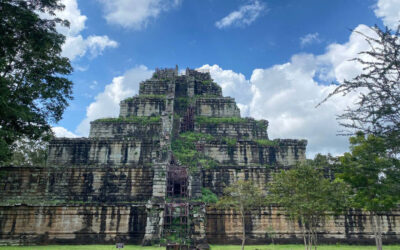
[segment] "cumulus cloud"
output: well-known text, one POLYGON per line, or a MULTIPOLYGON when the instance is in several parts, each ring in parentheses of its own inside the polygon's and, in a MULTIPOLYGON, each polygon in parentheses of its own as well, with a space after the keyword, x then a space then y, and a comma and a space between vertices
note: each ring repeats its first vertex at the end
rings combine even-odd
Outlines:
POLYGON ((321 41, 321 39, 319 37, 319 33, 315 32, 317 33, 311 33, 304 36, 300 38, 300 45, 303 47, 307 45, 309 45, 315 43, 320 43, 321 41))
MULTIPOLYGON (((319 56, 319 62, 328 67, 322 68, 321 66, 322 71, 320 73, 319 77, 325 80, 336 80, 341 83, 344 79, 351 79, 362 72, 362 65, 350 60, 361 55, 357 54, 362 51, 366 51, 370 49, 369 44, 365 40, 365 38, 361 35, 359 33, 375 38, 377 38, 376 33, 369 27, 365 25, 361 24, 356 27, 350 36, 349 41, 343 44, 334 43, 327 46, 327 50, 325 54, 319 56)), ((367 59, 366 55, 362 55, 363 59, 367 59)))
POLYGON ((74 138, 78 137, 77 135, 63 127, 52 127, 52 130, 56 137, 63 137, 74 138))
POLYGON ((97 0, 102 4, 104 9, 105 17, 108 23, 113 24, 119 25, 125 28, 131 28, 139 30, 143 28, 147 25, 149 21, 158 17, 160 13, 165 12, 180 5, 181 0, 115 0, 111 1, 107 0, 97 0))
POLYGON ((87 17, 81 13, 76 0, 62 0, 61 3, 65 5, 65 9, 62 11, 56 11, 56 15, 62 19, 68 20, 70 23, 70 27, 66 27, 59 25, 57 27, 58 32, 66 36, 66 41, 62 47, 62 55, 74 60, 80 57, 82 57, 88 53, 91 57, 95 57, 99 55, 107 48, 114 48, 118 46, 117 42, 112 40, 107 36, 102 36, 92 35, 86 38, 85 38, 80 34, 85 28, 85 24, 87 17))
POLYGON ((75 36, 68 36, 65 43, 64 43, 62 48, 63 50, 62 54, 67 57, 73 60, 79 57, 83 57, 85 54, 89 53, 90 57, 93 58, 101 55, 104 50, 109 47, 111 48, 115 48, 119 45, 117 42, 112 40, 107 36, 90 36, 85 39, 80 35, 75 36))
POLYGON ((215 23, 216 27, 220 29, 225 28, 231 26, 244 27, 249 25, 255 21, 261 14, 267 10, 265 4, 257 0, 255 0, 246 5, 241 6, 239 9, 232 12, 220 20, 215 23))
POLYGON ((387 26, 392 29, 397 29, 397 27, 400 23, 400 2, 397 0, 378 0, 374 12, 377 17, 382 19, 383 23, 387 26))
POLYGON ((82 136, 88 136, 90 127, 90 122, 94 120, 99 118, 110 117, 117 117, 119 113, 119 105, 120 101, 126 98, 134 95, 138 93, 139 85, 140 82, 151 77, 153 71, 142 65, 131 69, 127 71, 124 75, 113 78, 112 82, 110 84, 106 85, 104 91, 99 94, 95 97, 95 101, 90 104, 87 108, 86 113, 86 118, 77 126, 76 133, 82 136))
POLYGON ((266 119, 270 121, 269 134, 271 138, 288 138, 307 139, 309 143, 307 153, 308 157, 312 157, 317 153, 329 153, 337 155, 348 150, 348 138, 336 134, 342 129, 335 118, 347 107, 351 107, 358 97, 358 93, 353 93, 344 97, 337 95, 318 108, 314 107, 335 89, 336 85, 327 85, 320 79, 341 82, 345 79, 349 79, 361 72, 362 68, 354 62, 349 63, 349 59, 356 57, 359 52, 369 48, 367 43, 357 32, 362 32, 370 35, 371 30, 366 26, 360 24, 350 36, 349 41, 343 44, 332 44, 328 46, 325 53, 321 55, 305 54, 295 54, 287 63, 275 65, 268 68, 253 70, 250 79, 246 79, 244 75, 230 70, 225 70, 217 65, 204 65, 200 69, 208 69, 215 80, 220 83, 224 94, 235 97, 240 105, 242 115, 246 115, 261 119, 266 119))

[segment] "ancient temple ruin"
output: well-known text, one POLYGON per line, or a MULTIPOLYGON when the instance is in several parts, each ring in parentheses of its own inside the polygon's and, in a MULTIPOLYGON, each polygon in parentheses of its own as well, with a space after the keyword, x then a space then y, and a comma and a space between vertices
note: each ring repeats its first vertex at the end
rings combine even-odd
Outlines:
MULTIPOLYGON (((210 74, 189 69, 183 74, 179 74, 177 69, 156 69, 152 78, 141 83, 138 95, 121 101, 119 118, 104 118, 92 122, 89 138, 57 138, 50 143, 47 167, 8 166, 0 168, 0 244, 46 244, 51 243, 94 244, 122 242, 128 244, 157 244, 189 247, 214 243, 239 243, 241 235, 241 219, 235 211, 214 209, 203 202, 202 197, 205 188, 221 196, 224 187, 241 179, 251 180, 262 187, 269 181, 272 172, 293 167, 305 158, 306 140, 278 139, 270 140, 267 133, 268 121, 240 117, 240 111, 233 98, 223 96, 220 86, 211 79, 210 74)), ((273 239, 279 243, 302 242, 301 231, 297 222, 290 221, 279 207, 270 206, 256 210, 246 216, 248 243, 269 243, 273 239)), ((341 216, 332 216, 320 226, 319 236, 322 243, 373 243, 373 234, 368 216, 355 209, 341 216)), ((400 242, 400 215, 398 210, 383 216, 385 242, 400 242)))

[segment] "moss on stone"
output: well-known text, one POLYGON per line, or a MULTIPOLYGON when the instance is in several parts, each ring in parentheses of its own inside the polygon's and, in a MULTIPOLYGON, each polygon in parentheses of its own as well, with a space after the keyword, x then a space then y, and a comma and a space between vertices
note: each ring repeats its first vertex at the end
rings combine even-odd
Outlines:
POLYGON ((246 123, 250 120, 249 119, 237 117, 211 117, 197 116, 195 122, 201 124, 219 124, 226 123, 237 124, 246 123))
POLYGON ((148 95, 140 94, 142 95, 127 98, 123 100, 123 102, 127 102, 131 101, 136 98, 147 99, 145 98, 152 99, 165 99, 166 97, 166 95, 162 95, 150 94, 146 94, 148 95))
POLYGON ((257 140, 253 140, 260 146, 276 146, 279 144, 275 141, 274 141, 266 139, 255 139, 257 140))
POLYGON ((141 117, 133 116, 129 116, 131 117, 127 117, 109 118, 103 118, 92 121, 95 123, 99 122, 114 123, 126 122, 133 123, 137 123, 142 125, 146 125, 154 123, 159 123, 161 120, 160 116, 141 117))
POLYGON ((185 165, 189 167, 190 171, 197 172, 199 167, 204 167, 202 168, 208 169, 213 168, 217 166, 217 162, 210 157, 208 157, 203 153, 196 150, 196 143, 200 141, 204 141, 209 142, 215 140, 213 136, 209 134, 205 134, 190 132, 179 134, 179 136, 172 141, 171 147, 175 157, 181 162, 181 164, 185 165))

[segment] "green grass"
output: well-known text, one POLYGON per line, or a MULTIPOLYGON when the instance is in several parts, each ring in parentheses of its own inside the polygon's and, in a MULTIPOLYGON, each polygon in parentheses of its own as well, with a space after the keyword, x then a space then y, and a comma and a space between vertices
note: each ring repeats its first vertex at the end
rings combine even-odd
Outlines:
MULTIPOLYGON (((245 246, 245 250, 300 250, 304 250, 304 245, 296 244, 298 245, 253 245, 245 246)), ((364 246, 344 245, 322 245, 317 247, 318 250, 376 250, 376 246, 364 246)), ((214 250, 237 250, 241 249, 241 247, 237 245, 218 245, 216 246, 212 246, 211 249, 214 250)), ((395 245, 397 246, 383 246, 383 250, 398 250, 400 249, 400 245, 395 245)))
MULTIPOLYGON (((115 245, 48 245, 44 246, 0 246, 0 250, 116 250, 116 249, 115 245)), ((125 250, 134 250, 138 249, 151 250, 157 250, 164 249, 166 248, 151 246, 153 247, 143 247, 139 245, 124 245, 126 246, 122 249, 125 250)))
MULTIPOLYGON (((116 249, 114 245, 47 245, 45 246, 0 246, 0 250, 65 250, 111 250, 116 249)), ((303 250, 304 246, 299 244, 297 245, 250 245, 245 247, 245 249, 250 250, 303 250)), ((374 246, 365 246, 343 245, 323 245, 318 247, 319 250, 374 250, 377 248, 374 246)), ((144 247, 137 245, 127 245, 122 249, 127 250, 134 250, 138 249, 151 250, 157 250, 164 249, 166 248, 153 246, 151 247, 144 247)), ((242 248, 238 245, 212 245, 211 248, 213 250, 238 250, 242 248)), ((384 250, 400 250, 400 245, 392 245, 390 246, 383 246, 384 250)))

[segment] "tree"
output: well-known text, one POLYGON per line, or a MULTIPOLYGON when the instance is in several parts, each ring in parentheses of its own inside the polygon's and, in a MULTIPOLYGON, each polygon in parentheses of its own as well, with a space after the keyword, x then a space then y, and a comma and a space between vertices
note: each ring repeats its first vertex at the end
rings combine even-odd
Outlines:
POLYGON ((360 32, 357 32, 363 36, 370 46, 369 50, 361 52, 358 57, 353 59, 356 63, 360 63, 363 68, 363 72, 351 80, 346 80, 324 99, 319 105, 331 97, 339 94, 346 95, 354 91, 361 91, 360 97, 354 108, 349 108, 342 114, 338 116, 341 125, 353 131, 361 131, 367 134, 372 134, 381 136, 386 138, 387 147, 391 150, 394 155, 399 152, 400 140, 400 35, 400 25, 395 32, 389 29, 382 30, 377 26, 371 27, 373 35, 369 36, 360 32))
POLYGON ((246 238, 246 234, 245 227, 246 229, 245 219, 245 215, 249 213, 253 209, 258 208, 264 204, 265 204, 265 197, 263 194, 261 189, 253 184, 251 181, 240 180, 232 184, 224 189, 224 194, 217 203, 215 207, 222 208, 230 208, 239 212, 241 217, 242 225, 242 250, 244 249, 245 242, 246 238))
POLYGON ((386 150, 385 139, 372 135, 365 136, 361 131, 355 136, 350 138, 351 148, 351 153, 346 153, 340 158, 341 164, 341 172, 338 176, 351 185, 352 195, 352 206, 359 208, 370 213, 371 217, 371 222, 373 226, 376 244, 378 250, 382 249, 382 225, 379 213, 384 211, 388 211, 397 206, 400 196, 400 161, 394 158, 388 157, 386 150))
POLYGON ((46 166, 47 156, 48 158, 48 153, 47 149, 49 140, 54 137, 53 133, 48 133, 47 135, 43 135, 43 138, 38 140, 31 140, 23 137, 16 141, 13 146, 13 152, 11 157, 8 161, 4 162, 4 165, 23 166, 46 166))
POLYGON ((273 175, 273 181, 268 184, 269 196, 269 200, 283 208, 291 219, 300 223, 305 247, 306 250, 314 248, 317 249, 317 228, 319 223, 331 212, 338 212, 346 207, 347 186, 343 181, 339 180, 332 181, 328 178, 324 178, 324 171, 325 165, 318 165, 322 162, 326 163, 323 156, 318 156, 315 161, 309 160, 289 170, 283 170, 273 175))
POLYGON ((32 140, 43 139, 43 135, 50 131, 50 123, 59 121, 72 96, 72 82, 64 77, 72 72, 72 68, 70 64, 69 59, 61 56, 61 47, 66 37, 56 32, 56 25, 68 25, 68 22, 55 17, 54 11, 62 10, 64 6, 60 4, 59 0, 1 0, 0 5, 0 91, 0 162, 10 159, 15 142, 22 137, 32 140), (45 14, 50 17, 49 19, 41 18, 45 14))

